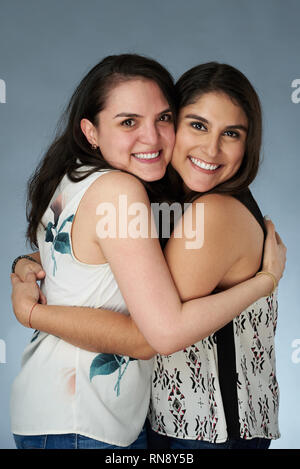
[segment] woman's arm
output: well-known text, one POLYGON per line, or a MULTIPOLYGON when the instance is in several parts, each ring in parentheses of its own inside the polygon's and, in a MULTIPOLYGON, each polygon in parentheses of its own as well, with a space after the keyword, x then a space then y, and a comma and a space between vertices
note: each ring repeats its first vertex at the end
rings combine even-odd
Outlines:
MULTIPOLYGON (((101 247, 112 268, 132 315, 154 348, 163 354, 169 354, 185 347, 210 334, 227 323, 257 299, 268 294, 273 284, 268 275, 254 278, 225 292, 205 298, 190 301, 182 305, 157 240, 150 237, 145 239, 126 239, 100 240, 101 247)), ((131 182, 130 178, 122 179, 106 187, 102 185, 101 195, 106 189, 106 198, 111 193, 111 202, 117 207, 116 198, 120 193, 127 194, 129 203, 142 202, 148 208, 148 217, 151 213, 148 199, 143 186, 131 182), (118 189, 113 195, 110 191, 112 187, 118 189)), ((285 247, 276 241, 274 226, 270 223, 266 253, 265 270, 271 270, 279 279, 282 274, 285 256, 285 247)), ((38 305, 34 308, 33 317, 33 327, 46 331, 45 325, 50 333, 63 337, 57 328, 66 326, 67 320, 55 321, 46 306, 38 305)), ((101 326, 87 327, 86 337, 90 334, 99 333, 103 337, 98 341, 107 340, 107 352, 117 352, 114 341, 115 337, 106 332, 109 323, 106 317, 101 326)), ((95 310, 88 313, 89 308, 77 308, 76 332, 69 324, 67 338, 77 333, 84 335, 79 323, 87 320, 87 314, 95 314, 95 310)), ((95 321, 99 324, 101 320, 99 314, 101 310, 96 310, 95 321)), ((71 307, 68 313, 64 310, 69 315, 69 323, 74 319, 71 307)), ((122 335, 123 327, 112 329, 122 335)), ((86 349, 85 338, 79 342, 86 349)), ((113 312, 112 321, 119 321, 113 312)), ((57 316, 62 307, 57 307, 57 316)), ((90 211, 96 213, 95 206, 90 211)), ((27 306, 27 315, 31 306, 27 306)), ((102 201, 100 196, 96 202, 102 201)), ((17 304, 14 310, 18 310, 17 304)))
POLYGON ((152 358, 156 352, 148 343, 130 316, 100 308, 56 306, 47 305, 46 297, 39 288, 37 282, 45 277, 45 272, 42 267, 39 251, 28 255, 36 261, 32 261, 28 258, 20 258, 15 265, 15 273, 12 277, 12 304, 17 319, 24 326, 33 328, 56 336, 73 345, 95 353, 114 353, 144 360, 152 358), (39 303, 31 317, 30 326, 28 322, 29 317, 28 310, 38 301, 39 303))
MULTIPOLYGON (((151 208, 144 186, 132 176, 115 172, 104 176, 98 181, 99 187, 95 184, 89 195, 91 204, 90 209, 90 216, 97 211, 99 204, 103 202, 111 204, 115 207, 117 221, 119 217, 119 196, 126 193, 128 207, 144 207, 140 212, 139 223, 144 227, 148 226, 148 236, 138 238, 124 237, 101 238, 99 230, 94 242, 99 242, 100 247, 113 272, 131 315, 151 346, 160 353, 168 355, 198 341, 225 325, 248 306, 261 297, 266 296, 272 290, 273 282, 268 276, 253 278, 246 283, 235 286, 230 290, 203 298, 194 299, 182 304, 162 252, 157 238, 153 238, 151 208)), ((282 270, 274 265, 269 269, 276 275, 281 276, 282 270)), ((135 218, 129 216, 129 225, 135 218)), ((99 221, 99 217, 95 216, 95 225, 99 221)), ((273 226, 272 236, 275 237, 275 231, 273 226)))
POLYGON ((22 282, 17 275, 12 274, 12 303, 17 319, 26 327, 30 327, 56 336, 73 345, 92 352, 100 353, 115 353, 145 360, 149 359, 156 354, 155 350, 148 344, 130 316, 109 310, 84 307, 75 307, 44 305, 37 303, 39 293, 34 273, 29 272, 22 282))
POLYGON ((30 254, 26 258, 21 256, 14 261, 15 265, 13 272, 17 274, 21 280, 25 280, 26 275, 31 272, 35 274, 38 280, 44 279, 45 273, 41 264, 40 253, 37 251, 30 254), (34 259, 34 261, 31 261, 30 258, 34 259))
MULTIPOLYGON (((21 256, 14 261, 12 269, 14 274, 15 272, 23 282, 29 273, 34 273, 36 281, 42 281, 45 277, 45 272, 42 267, 41 262, 39 250, 24 257, 21 256), (32 257, 33 261, 30 260, 32 257)), ((41 289, 39 289, 39 302, 42 304, 46 304, 47 302, 46 298, 41 289)))

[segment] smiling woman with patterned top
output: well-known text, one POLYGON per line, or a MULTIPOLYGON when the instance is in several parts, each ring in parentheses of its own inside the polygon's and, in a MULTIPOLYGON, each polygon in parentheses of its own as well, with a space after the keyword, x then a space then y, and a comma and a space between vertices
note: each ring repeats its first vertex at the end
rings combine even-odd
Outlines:
MULTIPOLYGON (((248 188, 258 169, 262 127, 259 99, 249 81, 237 70, 227 65, 209 63, 193 68, 182 76, 176 86, 180 101, 176 140, 171 163, 183 179, 186 200, 193 201, 192 208, 200 201, 205 204, 205 242, 203 248, 195 251, 184 249, 185 238, 176 238, 176 229, 165 249, 165 256, 182 300, 186 301, 218 291, 225 290, 254 274, 260 268, 265 232, 263 217, 248 188)), ((256 302, 223 328, 192 346, 170 356, 156 356, 153 376, 150 419, 153 430, 151 434, 155 447, 170 445, 171 449, 232 448, 268 448, 272 439, 279 438, 278 417, 279 392, 276 378, 274 338, 277 320, 277 298, 275 294, 256 302)))

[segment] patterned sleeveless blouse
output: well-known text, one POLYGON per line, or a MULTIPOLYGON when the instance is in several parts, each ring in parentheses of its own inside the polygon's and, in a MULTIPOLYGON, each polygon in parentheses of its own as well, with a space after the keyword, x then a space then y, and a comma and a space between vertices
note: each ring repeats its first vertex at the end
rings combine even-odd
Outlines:
MULTIPOLYGON (((244 311, 230 323, 216 333, 185 349, 169 356, 156 355, 152 380, 152 394, 149 413, 149 417, 152 429, 160 434, 185 439, 204 440, 213 443, 221 443, 230 438, 238 438, 251 439, 257 437, 272 439, 279 439, 278 418, 279 392, 275 367, 275 348, 274 341, 277 319, 277 290, 271 296, 262 298, 244 311)), ((265 233, 263 217, 250 191, 248 190, 236 197, 255 217, 265 233)))

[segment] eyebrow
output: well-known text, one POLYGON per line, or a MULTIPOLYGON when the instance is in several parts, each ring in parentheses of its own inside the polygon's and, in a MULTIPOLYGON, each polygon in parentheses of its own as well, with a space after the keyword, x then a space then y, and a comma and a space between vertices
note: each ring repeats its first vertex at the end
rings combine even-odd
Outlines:
POLYGON ((123 117, 144 117, 142 116, 141 115, 128 112, 123 112, 121 113, 120 113, 114 116, 114 118, 123 117))
MULTIPOLYGON (((119 113, 113 117, 115 118, 113 119, 120 117, 124 117, 131 118, 135 117, 139 118, 140 117, 145 117, 143 116, 135 113, 127 112, 121 112, 123 113, 119 113)), ((171 109, 169 108, 158 113, 157 115, 161 115, 166 113, 171 112, 171 109)))
MULTIPOLYGON (((194 114, 188 114, 183 117, 185 118, 198 120, 206 123, 209 124, 209 121, 201 116, 194 114)), ((235 124, 237 125, 230 125, 226 126, 226 129, 235 129, 242 130, 246 132, 248 131, 248 129, 245 125, 239 124, 235 124)))

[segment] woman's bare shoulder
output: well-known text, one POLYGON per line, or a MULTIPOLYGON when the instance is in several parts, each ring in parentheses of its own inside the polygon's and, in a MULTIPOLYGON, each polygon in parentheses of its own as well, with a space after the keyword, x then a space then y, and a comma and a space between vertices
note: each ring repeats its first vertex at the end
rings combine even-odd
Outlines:
POLYGON ((113 170, 107 172, 100 176, 100 173, 94 184, 95 184, 95 187, 106 186, 110 186, 117 190, 119 186, 124 187, 143 187, 143 183, 134 175, 120 170, 113 170))
POLYGON ((85 198, 88 200, 93 200, 96 196, 99 202, 103 202, 112 200, 121 195, 125 195, 130 198, 134 199, 145 198, 147 194, 143 184, 138 178, 131 174, 117 170, 113 170, 99 176, 91 185, 86 193, 85 198))
POLYGON ((197 204, 204 204, 204 211, 207 217, 213 219, 219 224, 223 224, 223 223, 231 225, 234 223, 241 229, 243 229, 246 219, 250 223, 258 224, 250 210, 234 196, 225 194, 212 193, 210 194, 204 194, 193 201, 191 208, 194 211, 197 204))

